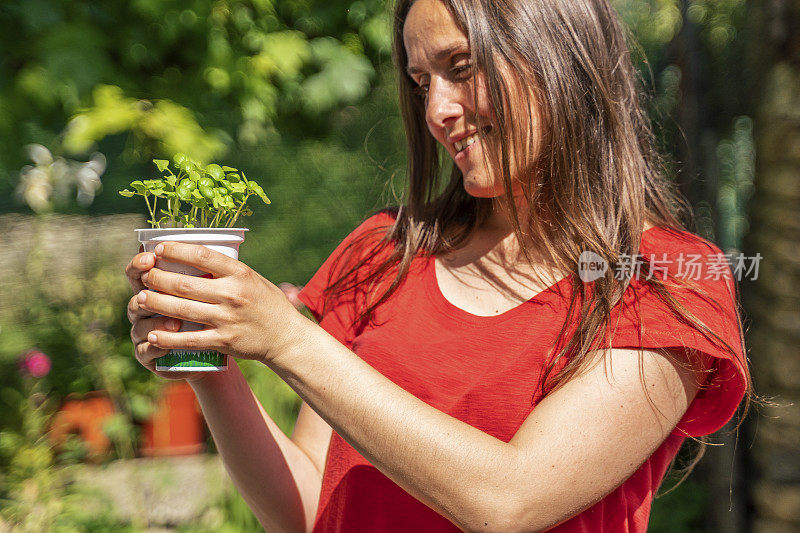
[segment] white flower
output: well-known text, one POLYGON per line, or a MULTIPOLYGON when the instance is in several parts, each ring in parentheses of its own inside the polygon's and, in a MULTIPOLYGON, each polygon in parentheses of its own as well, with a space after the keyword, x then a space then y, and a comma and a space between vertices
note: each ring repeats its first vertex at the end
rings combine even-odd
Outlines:
POLYGON ((53 157, 50 151, 42 145, 38 144, 30 144, 25 147, 31 160, 37 165, 50 165, 53 161, 53 157))
POLYGON ((17 188, 17 194, 36 212, 42 212, 48 210, 50 206, 53 188, 47 172, 40 167, 36 167, 26 166, 23 170, 19 184, 17 188))
POLYGON ((54 158, 46 147, 36 144, 26 146, 29 156, 36 166, 27 165, 21 169, 19 182, 16 193, 34 212, 43 212, 51 210, 54 202, 68 199, 74 186, 77 193, 76 198, 79 204, 84 207, 88 206, 94 199, 101 186, 100 175, 106 170, 106 158, 100 153, 95 153, 88 162, 83 163, 58 157, 54 158))

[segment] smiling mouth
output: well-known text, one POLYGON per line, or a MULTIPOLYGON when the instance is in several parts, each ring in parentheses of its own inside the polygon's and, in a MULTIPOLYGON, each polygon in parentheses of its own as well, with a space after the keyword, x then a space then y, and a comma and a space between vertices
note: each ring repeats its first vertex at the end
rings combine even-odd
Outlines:
POLYGON ((474 134, 468 137, 462 139, 453 143, 457 153, 459 153, 465 150, 470 146, 476 142, 482 137, 489 133, 491 126, 486 126, 488 127, 483 128, 474 134))

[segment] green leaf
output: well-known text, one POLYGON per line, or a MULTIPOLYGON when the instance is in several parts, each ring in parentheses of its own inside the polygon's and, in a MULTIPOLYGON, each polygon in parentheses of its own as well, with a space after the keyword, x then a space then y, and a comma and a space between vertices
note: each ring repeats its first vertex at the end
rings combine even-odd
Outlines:
POLYGON ((138 180, 134 181, 129 185, 134 188, 136 192, 140 194, 144 194, 146 190, 146 186, 145 185, 142 181, 138 180))
POLYGON ((180 169, 187 173, 193 170, 197 170, 197 164, 193 161, 187 158, 183 160, 181 164, 179 166, 180 169))
POLYGON ((228 166, 221 166, 222 170, 226 172, 238 172, 238 169, 228 166))
POLYGON ((154 159, 153 162, 157 167, 160 172, 164 172, 168 167, 169 165, 169 161, 167 160, 162 160, 154 159))
POLYGON ((207 174, 216 180, 221 180, 224 176, 223 168, 216 164, 211 164, 206 166, 205 170, 206 174, 207 174))
POLYGON ((215 196, 215 191, 213 187, 201 185, 199 188, 199 190, 202 196, 209 200, 214 198, 215 196))
POLYGON ((257 184, 253 181, 248 183, 248 187, 251 191, 259 196, 266 204, 270 204, 271 202, 264 192, 261 186, 257 184))
POLYGON ((132 197, 136 194, 135 193, 126 189, 125 190, 119 191, 119 194, 125 197, 132 197))
POLYGON ((370 61, 362 55, 356 54, 332 37, 320 37, 312 41, 311 45, 314 57, 318 63, 324 65, 321 71, 307 77, 300 86, 300 94, 302 103, 307 113, 312 115, 327 112, 338 105, 352 103, 363 97, 369 91, 371 78, 375 75, 375 70, 370 61))

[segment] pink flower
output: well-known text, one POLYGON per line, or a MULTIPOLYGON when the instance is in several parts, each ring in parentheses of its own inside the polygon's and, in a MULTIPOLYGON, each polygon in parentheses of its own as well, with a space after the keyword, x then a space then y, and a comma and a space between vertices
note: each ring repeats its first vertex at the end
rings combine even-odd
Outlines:
POLYGON ((45 376, 50 372, 52 365, 50 358, 45 354, 38 350, 34 349, 25 353, 20 359, 19 364, 20 372, 24 375, 29 375, 36 378, 40 378, 45 376))

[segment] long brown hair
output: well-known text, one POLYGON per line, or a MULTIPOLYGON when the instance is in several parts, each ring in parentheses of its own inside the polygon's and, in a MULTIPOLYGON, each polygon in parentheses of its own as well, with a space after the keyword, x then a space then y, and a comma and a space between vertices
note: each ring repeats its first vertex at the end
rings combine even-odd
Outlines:
MULTIPOLYGON (((590 249, 612 265, 638 254, 646 223, 677 231, 684 229, 689 210, 667 176, 665 161, 655 147, 653 131, 646 112, 639 77, 631 61, 626 31, 608 0, 442 0, 468 38, 473 64, 483 76, 495 113, 497 134, 489 136, 491 167, 501 174, 506 193, 500 200, 510 216, 518 242, 537 242, 536 257, 555 271, 577 273, 580 253, 590 249), (522 218, 530 222, 522 228, 512 192, 512 169, 524 169, 523 188, 530 214, 522 218), (541 128, 543 138, 537 161, 531 161, 530 139, 537 138, 535 128, 541 128), (533 108, 538 110, 541 124, 533 119, 533 108)), ((408 187, 404 203, 396 211, 396 221, 390 227, 377 229, 382 239, 326 289, 330 297, 358 286, 376 288, 385 277, 393 280, 364 304, 357 321, 368 322, 375 309, 389 298, 407 276, 412 260, 420 253, 437 256, 460 248, 487 219, 498 200, 472 197, 463 189, 461 172, 454 164, 445 183, 445 163, 426 125, 424 102, 416 95, 414 82, 405 71, 408 60, 403 39, 404 23, 414 0, 398 0, 395 7, 393 57, 399 85, 399 100, 408 146, 408 187), (359 279, 360 268, 386 250, 388 254, 359 279)), ((564 324, 562 340, 539 384, 544 395, 589 366, 603 333, 610 329, 609 318, 631 280, 615 279, 612 269, 593 283, 591 290, 574 274, 569 316, 578 320, 564 324), (559 362, 566 364, 551 376, 559 362)), ((737 352, 673 298, 667 284, 656 276, 647 280, 676 312, 705 333, 718 339, 734 356, 737 352)), ((526 261, 533 266, 533 251, 523 246, 526 261)), ((362 240, 350 244, 358 250, 362 240)))

